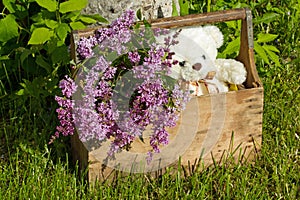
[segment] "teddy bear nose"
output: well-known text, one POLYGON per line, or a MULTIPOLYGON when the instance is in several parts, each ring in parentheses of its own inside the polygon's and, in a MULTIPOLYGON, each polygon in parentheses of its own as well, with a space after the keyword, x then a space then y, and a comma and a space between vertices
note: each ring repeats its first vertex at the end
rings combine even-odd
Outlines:
POLYGON ((193 65, 192 68, 197 71, 199 71, 202 67, 201 63, 197 63, 193 65))

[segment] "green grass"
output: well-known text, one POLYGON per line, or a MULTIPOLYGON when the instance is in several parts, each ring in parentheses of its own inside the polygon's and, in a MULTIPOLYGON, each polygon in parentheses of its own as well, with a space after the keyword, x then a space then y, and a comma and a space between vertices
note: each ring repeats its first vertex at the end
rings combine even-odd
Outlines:
MULTIPOLYGON (((295 0, 284 2, 274 2, 270 0, 262 0, 260 4, 250 4, 255 18, 261 16, 265 13, 278 9, 281 13, 277 19, 269 23, 263 23, 254 25, 255 33, 266 32, 280 35, 272 44, 280 50, 279 54, 281 65, 276 67, 274 63, 267 64, 257 57, 256 64, 263 82, 265 91, 264 95, 263 141, 262 150, 253 164, 232 163, 229 157, 228 163, 220 166, 212 166, 200 172, 196 172, 190 176, 184 176, 182 169, 174 173, 167 173, 156 179, 146 175, 136 175, 119 178, 113 183, 99 183, 89 187, 85 181, 77 174, 77 167, 70 163, 68 139, 61 139, 51 145, 47 144, 56 124, 55 113, 51 106, 39 112, 26 105, 35 105, 30 102, 18 98, 14 98, 10 95, 10 89, 2 84, 5 80, 0 81, 0 111, 1 115, 0 122, 0 199, 300 199, 300 95, 299 91, 300 75, 300 43, 299 28, 300 2, 295 0)), ((234 7, 234 3, 227 3, 227 8, 234 7)))

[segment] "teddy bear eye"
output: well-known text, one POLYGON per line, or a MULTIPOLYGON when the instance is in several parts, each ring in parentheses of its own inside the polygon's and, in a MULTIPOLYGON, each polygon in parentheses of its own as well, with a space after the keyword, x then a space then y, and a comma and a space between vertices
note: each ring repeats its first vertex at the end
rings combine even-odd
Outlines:
POLYGON ((205 61, 206 57, 205 54, 204 56, 203 54, 202 57, 205 61))
POLYGON ((187 61, 181 61, 180 63, 179 61, 179 66, 184 67, 185 66, 185 62, 187 61))

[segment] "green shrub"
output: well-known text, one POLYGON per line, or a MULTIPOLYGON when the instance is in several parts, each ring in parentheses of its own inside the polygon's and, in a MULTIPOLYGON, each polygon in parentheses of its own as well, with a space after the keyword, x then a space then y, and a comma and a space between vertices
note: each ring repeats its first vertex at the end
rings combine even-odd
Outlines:
POLYGON ((53 98, 52 98, 57 91, 57 84, 62 75, 68 72, 71 59, 70 58, 69 48, 71 31, 86 28, 87 25, 99 22, 104 23, 107 21, 99 15, 82 15, 81 11, 87 4, 88 0, 83 0, 79 1, 75 0, 64 1, 50 0, 31 0, 27 1, 21 0, 4 0, 2 14, 0 17, 0 82, 1 89, 0 98, 8 95, 12 98, 22 99, 28 106, 30 103, 34 113, 46 107, 48 107, 53 98))

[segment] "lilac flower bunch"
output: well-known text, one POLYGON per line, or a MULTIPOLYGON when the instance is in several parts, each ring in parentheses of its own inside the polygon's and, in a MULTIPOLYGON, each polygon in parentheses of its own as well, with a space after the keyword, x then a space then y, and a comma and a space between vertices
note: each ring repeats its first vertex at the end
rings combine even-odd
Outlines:
POLYGON ((133 141, 143 137, 143 132, 147 127, 151 127, 152 133, 150 137, 150 144, 153 150, 148 153, 150 162, 153 153, 160 153, 160 145, 168 145, 168 135, 167 128, 175 126, 180 112, 184 109, 189 97, 189 92, 183 90, 178 86, 176 81, 169 77, 173 53, 169 51, 169 46, 176 43, 175 38, 166 38, 164 45, 155 43, 155 36, 165 33, 165 30, 146 28, 136 28, 133 11, 127 11, 108 27, 97 30, 94 35, 87 38, 81 38, 77 45, 77 52, 80 62, 76 68, 77 72, 73 79, 66 76, 60 83, 63 97, 55 97, 60 107, 57 111, 60 122, 54 137, 58 138, 60 133, 65 136, 74 134, 76 130, 82 143, 92 140, 102 141, 111 140, 111 145, 107 157, 114 157, 115 153, 125 149, 129 149, 133 141))

